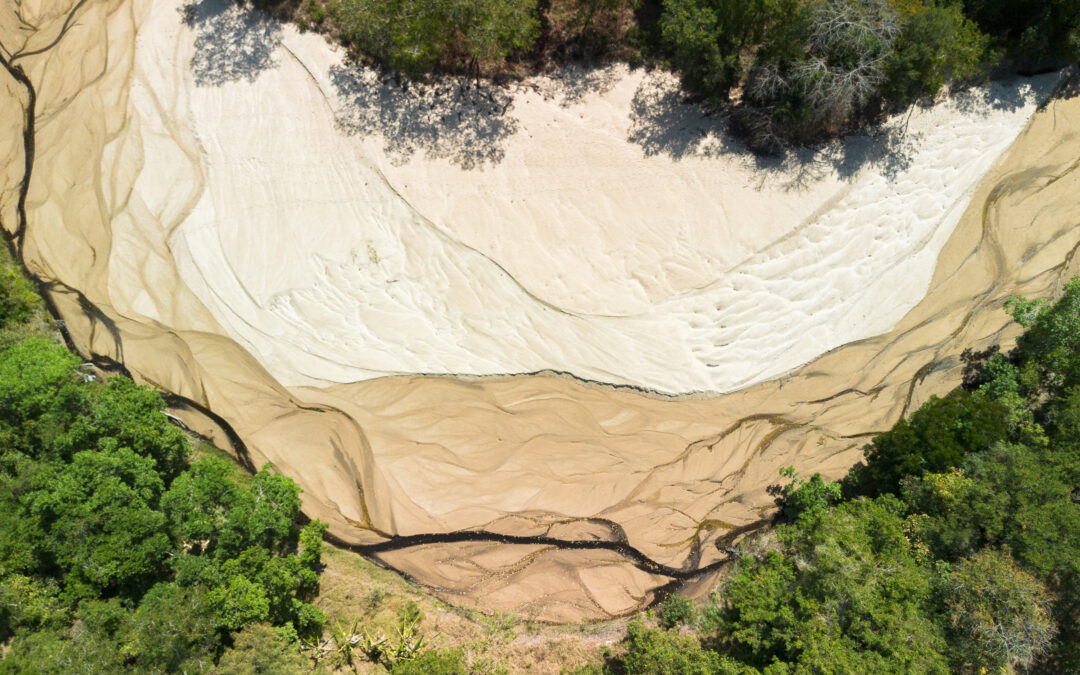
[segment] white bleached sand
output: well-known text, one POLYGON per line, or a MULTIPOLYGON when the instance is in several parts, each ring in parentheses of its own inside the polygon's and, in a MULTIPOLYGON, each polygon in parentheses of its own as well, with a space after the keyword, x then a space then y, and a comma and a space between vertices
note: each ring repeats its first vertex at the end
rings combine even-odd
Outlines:
MULTIPOLYGON (((974 92, 890 121, 880 135, 894 139, 889 153, 882 153, 883 142, 860 137, 796 161, 762 170, 754 158, 711 130, 717 124, 670 100, 673 81, 615 67, 598 74, 594 89, 573 97, 555 80, 540 78, 505 91, 402 93, 370 72, 351 70, 322 38, 267 22, 256 27, 235 7, 215 7, 191 29, 178 24, 173 6, 156 3, 135 48, 139 86, 131 94, 159 100, 181 90, 170 124, 187 124, 196 143, 207 190, 169 239, 184 279, 233 338, 240 340, 285 385, 320 384, 410 373, 482 375, 557 370, 600 381, 634 385, 663 392, 728 391, 777 376, 838 345, 885 332, 924 295, 937 257, 978 180, 1018 133, 1056 76, 974 92)), ((170 171, 159 172, 141 189, 151 195, 176 184, 170 171)), ((169 152, 147 153, 168 165, 169 152)))

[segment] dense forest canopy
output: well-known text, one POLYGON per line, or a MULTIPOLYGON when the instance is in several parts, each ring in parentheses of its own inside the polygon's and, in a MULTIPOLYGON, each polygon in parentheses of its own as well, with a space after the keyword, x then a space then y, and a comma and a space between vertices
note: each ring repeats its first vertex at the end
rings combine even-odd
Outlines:
MULTIPOLYGON (((564 58, 620 59, 672 68, 680 77, 686 90, 709 106, 730 111, 737 130, 759 150, 776 150, 787 144, 817 141, 844 132, 883 113, 935 95, 949 83, 975 81, 1002 67, 1026 72, 1054 67, 1080 58, 1080 0, 641 0, 306 0, 294 14, 303 27, 314 26, 336 34, 358 54, 414 79, 436 72, 500 75, 528 72, 564 58)), ((280 0, 255 0, 258 5, 276 6, 280 0)))
POLYGON ((238 480, 236 467, 223 459, 209 458, 192 462, 189 439, 165 417, 162 397, 122 376, 101 380, 83 368, 80 359, 52 340, 36 294, 13 266, 5 265, 0 283, 0 643, 4 644, 1 673, 203 672, 220 660, 227 664, 236 645, 258 644, 258 650, 281 656, 280 663, 299 665, 298 640, 321 634, 325 616, 309 602, 317 591, 324 524, 314 522, 301 527, 299 490, 295 483, 266 467, 248 480, 238 480))

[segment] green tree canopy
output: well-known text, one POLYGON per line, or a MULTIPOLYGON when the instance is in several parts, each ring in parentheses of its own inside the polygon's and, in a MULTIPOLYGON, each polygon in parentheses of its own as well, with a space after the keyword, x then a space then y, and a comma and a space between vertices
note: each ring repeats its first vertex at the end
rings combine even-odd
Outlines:
POLYGON ((469 66, 473 68, 532 48, 538 34, 539 20, 536 0, 341 0, 334 5, 334 16, 341 26, 346 39, 390 68, 420 78, 439 66, 469 66))

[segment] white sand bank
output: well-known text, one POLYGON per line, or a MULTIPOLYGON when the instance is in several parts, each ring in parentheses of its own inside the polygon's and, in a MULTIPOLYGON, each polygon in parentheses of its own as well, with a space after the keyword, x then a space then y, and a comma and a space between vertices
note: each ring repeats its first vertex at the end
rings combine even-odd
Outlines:
MULTIPOLYGON (((636 385, 665 392, 728 391, 776 376, 844 343, 885 332, 924 295, 936 259, 979 179, 1014 138, 1057 76, 995 86, 890 122, 894 149, 861 137, 786 166, 757 167, 753 158, 710 130, 717 124, 669 100, 671 81, 616 69, 598 74, 595 88, 568 101, 566 86, 540 78, 507 92, 404 94, 372 73, 349 70, 324 39, 246 16, 205 1, 193 27, 180 25, 173 2, 159 2, 139 35, 135 59, 141 87, 132 98, 175 99, 165 126, 187 126, 196 147, 207 190, 169 239, 184 279, 233 338, 241 340, 284 385, 358 381, 387 374, 434 373, 482 375, 557 370, 600 381, 636 385)), ((140 189, 149 203, 177 188, 175 170, 156 171, 140 189)), ((169 149, 148 149, 148 160, 175 167, 169 149)))

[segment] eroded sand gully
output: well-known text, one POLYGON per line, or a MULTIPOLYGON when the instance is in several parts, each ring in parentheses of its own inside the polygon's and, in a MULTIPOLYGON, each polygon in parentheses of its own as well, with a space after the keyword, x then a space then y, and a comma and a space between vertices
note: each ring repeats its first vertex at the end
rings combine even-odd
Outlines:
MULTIPOLYGON (((929 184, 944 194, 958 175, 972 184, 944 202, 895 191, 897 208, 880 215, 897 237, 883 240, 903 250, 860 278, 856 228, 805 263, 811 282, 818 273, 852 277, 843 283, 822 280, 836 302, 865 278, 897 292, 862 295, 865 304, 845 306, 824 323, 849 321, 856 329, 871 305, 883 332, 830 351, 781 377, 727 395, 670 398, 548 374, 463 379, 454 377, 399 376, 347 383, 372 374, 350 362, 334 362, 351 348, 334 336, 336 314, 349 315, 348 304, 303 303, 280 294, 290 283, 302 291, 314 259, 333 262, 315 271, 329 279, 338 265, 339 289, 368 293, 388 264, 422 282, 452 285, 473 274, 504 304, 546 303, 579 322, 659 315, 658 306, 684 301, 718 269, 738 270, 772 240, 784 256, 763 259, 799 263, 799 247, 845 230, 840 226, 813 234, 815 223, 877 176, 900 176, 932 161, 913 151, 908 165, 886 175, 882 163, 867 163, 844 177, 832 167, 807 177, 801 191, 782 187, 796 173, 765 172, 775 183, 748 188, 738 149, 708 149, 634 125, 605 146, 596 130, 573 131, 573 125, 606 125, 620 106, 653 96, 643 81, 619 75, 590 95, 607 107, 544 101, 543 81, 513 99, 513 130, 486 127, 503 144, 439 145, 426 127, 358 106, 341 108, 349 92, 363 91, 314 36, 301 36, 263 19, 238 17, 202 1, 194 27, 182 27, 176 2, 149 0, 88 0, 61 42, 20 60, 38 93, 35 171, 28 192, 24 263, 52 285, 51 295, 76 344, 85 353, 120 360, 137 377, 217 412, 243 441, 253 463, 270 461, 304 487, 305 510, 347 543, 376 544, 390 535, 481 529, 517 535, 625 541, 663 566, 701 567, 724 556, 717 543, 762 518, 773 504, 766 491, 779 467, 839 476, 856 460, 864 439, 928 397, 956 386, 962 354, 1014 336, 1001 306, 1015 292, 1048 298, 1078 269, 1080 101, 1071 89, 1034 115, 1010 147, 1029 110, 1001 101, 979 115, 927 116, 924 134, 942 150, 941 124, 957 124, 972 155, 967 174, 937 163, 941 175, 929 184), (685 206, 653 231, 642 174, 664 164, 675 200, 727 189, 740 197, 722 205, 717 233, 664 239, 664 228, 701 220, 710 204, 685 206), (567 219, 583 236, 604 244, 604 232, 586 231, 589 222, 615 228, 623 215, 630 241, 595 266, 574 267, 574 251, 558 250, 549 276, 522 261, 521 249, 569 239, 574 230, 549 231, 567 219), (255 120, 266 111, 293 141, 317 145, 317 161, 274 166, 258 150, 255 120), (515 170, 551 164, 541 155, 524 155, 522 133, 547 149, 563 134, 595 139, 564 177, 515 170), (325 204, 334 192, 366 179, 393 187, 398 197, 325 204), (574 198, 546 204, 539 175, 556 182, 550 190, 590 190, 598 211, 574 217, 574 198), (260 98, 244 106, 239 91, 268 84, 279 87, 299 112, 292 120, 260 98), (591 163, 609 181, 621 165, 630 167, 626 188, 605 193, 580 184, 591 163), (424 271, 393 260, 393 242, 404 239, 420 246, 413 253, 443 261, 424 271), (236 182, 254 170, 276 176, 297 170, 296 186, 236 182), (339 162, 349 185, 321 185, 319 163, 339 162), (760 240, 739 230, 755 209, 770 209, 760 240), (350 109, 353 134, 311 134, 350 109), (906 208, 937 211, 929 226, 897 221, 906 208), (304 259, 286 267, 269 245, 281 238, 304 259), (511 216, 521 223, 520 237, 492 236, 495 223, 511 216), (269 217, 258 201, 294 210, 288 219, 269 217), (346 229, 326 222, 357 223, 358 240, 340 241, 346 229), (247 219, 264 219, 270 228, 254 238, 247 219), (502 278, 481 261, 502 262, 502 278), (747 197, 763 189, 765 208, 747 197), (648 271, 651 254, 664 269, 648 271)), ((422 545, 377 555, 457 602, 568 622, 628 612, 671 579, 650 573, 613 551, 493 542, 422 545)), ((8 73, 0 73, 0 217, 9 232, 18 226, 15 212, 23 166, 22 108, 27 98, 8 73)), ((7 5, 0 14, 0 44, 29 52, 51 44, 74 4, 66 0, 7 5)), ((568 345, 578 328, 552 329, 540 310, 501 319, 523 334, 564 335, 568 345)), ((781 373, 832 346, 829 339, 735 379, 734 384, 781 373)), ((761 327, 755 345, 800 344, 799 331, 782 322, 761 327)), ((227 445, 223 430, 192 409, 177 412, 227 445)), ((423 354, 424 334, 399 331, 402 353, 423 354)), ((653 354, 641 371, 679 370, 663 352, 653 354)), ((665 113, 683 127, 708 123, 676 106, 665 113)), ((633 350, 620 355, 618 342, 601 342, 634 375, 633 350)), ((583 345, 611 334, 597 329, 577 336, 583 345)), ((804 313, 819 316, 821 298, 811 298, 804 313)), ((859 217, 871 229, 879 222, 864 210, 859 217)), ((377 346, 394 358, 392 341, 377 346)))

